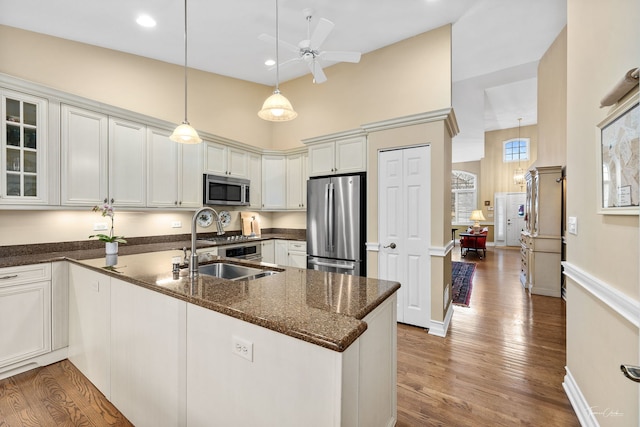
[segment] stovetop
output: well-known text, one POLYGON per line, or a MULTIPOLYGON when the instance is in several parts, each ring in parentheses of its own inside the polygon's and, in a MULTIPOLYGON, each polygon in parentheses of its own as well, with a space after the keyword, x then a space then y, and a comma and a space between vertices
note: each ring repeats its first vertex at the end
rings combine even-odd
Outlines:
POLYGON ((215 243, 230 243, 243 242, 254 241, 260 239, 260 236, 254 236, 234 235, 229 236, 220 236, 200 239, 198 240, 203 240, 215 243))

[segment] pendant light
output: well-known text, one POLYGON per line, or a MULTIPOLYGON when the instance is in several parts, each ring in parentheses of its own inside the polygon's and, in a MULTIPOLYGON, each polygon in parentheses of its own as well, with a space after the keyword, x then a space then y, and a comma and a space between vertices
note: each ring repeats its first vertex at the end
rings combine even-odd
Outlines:
POLYGON ((187 45, 188 47, 187 38, 187 0, 185 0, 184 5, 184 114, 184 121, 175 129, 170 137, 171 140, 179 143, 190 144, 197 144, 202 142, 202 140, 199 136, 196 130, 192 127, 190 125, 187 118, 187 45))
POLYGON ((524 170, 521 168, 520 163, 521 156, 520 149, 520 143, 521 139, 520 136, 520 132, 521 122, 522 118, 518 118, 518 144, 517 142, 518 150, 518 167, 514 171, 513 178, 514 184, 520 186, 521 191, 525 184, 524 170))
POLYGON ((292 120, 297 117, 297 115, 288 99, 280 93, 279 88, 279 31, 278 8, 278 0, 275 1, 276 7, 276 85, 275 90, 271 96, 267 98, 263 104, 262 109, 258 112, 258 116, 263 119, 269 121, 287 121, 292 120))

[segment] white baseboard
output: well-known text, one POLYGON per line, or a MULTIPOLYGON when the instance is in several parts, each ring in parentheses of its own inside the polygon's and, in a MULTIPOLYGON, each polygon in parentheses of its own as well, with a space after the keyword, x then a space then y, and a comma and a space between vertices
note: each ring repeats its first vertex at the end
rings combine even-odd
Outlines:
POLYGON ((453 315, 453 305, 454 304, 450 303, 444 321, 442 322, 431 320, 430 325, 428 332, 429 334, 441 337, 446 337, 447 332, 453 315))
POLYGON ((4 379, 30 370, 38 367, 45 366, 61 361, 67 358, 68 352, 68 347, 66 347, 52 352, 10 365, 0 369, 0 379, 4 379))
POLYGON ((599 427, 599 424, 591 408, 574 379, 568 367, 565 367, 566 373, 563 383, 563 387, 577 416, 582 427, 599 427))

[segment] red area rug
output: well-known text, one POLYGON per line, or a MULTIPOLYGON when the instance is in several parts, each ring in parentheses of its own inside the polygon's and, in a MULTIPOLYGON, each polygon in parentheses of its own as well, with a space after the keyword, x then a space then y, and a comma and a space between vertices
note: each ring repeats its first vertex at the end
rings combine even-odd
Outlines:
POLYGON ((452 261, 452 292, 453 304, 468 307, 471 295, 472 287, 472 281, 476 266, 475 263, 452 261))

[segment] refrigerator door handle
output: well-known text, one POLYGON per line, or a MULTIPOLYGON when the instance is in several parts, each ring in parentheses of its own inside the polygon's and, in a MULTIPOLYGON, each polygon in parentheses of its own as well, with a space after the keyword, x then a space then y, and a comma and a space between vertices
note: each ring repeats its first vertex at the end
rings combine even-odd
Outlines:
POLYGON ((351 270, 355 269, 355 264, 351 263, 352 264, 337 264, 331 263, 312 260, 309 260, 308 263, 312 265, 322 266, 327 267, 335 268, 345 270, 351 270))
POLYGON ((327 241, 328 243, 328 249, 330 253, 333 253, 335 249, 334 246, 334 214, 335 216, 334 207, 334 185, 332 181, 327 185, 328 189, 328 225, 327 229, 328 237, 327 241))

